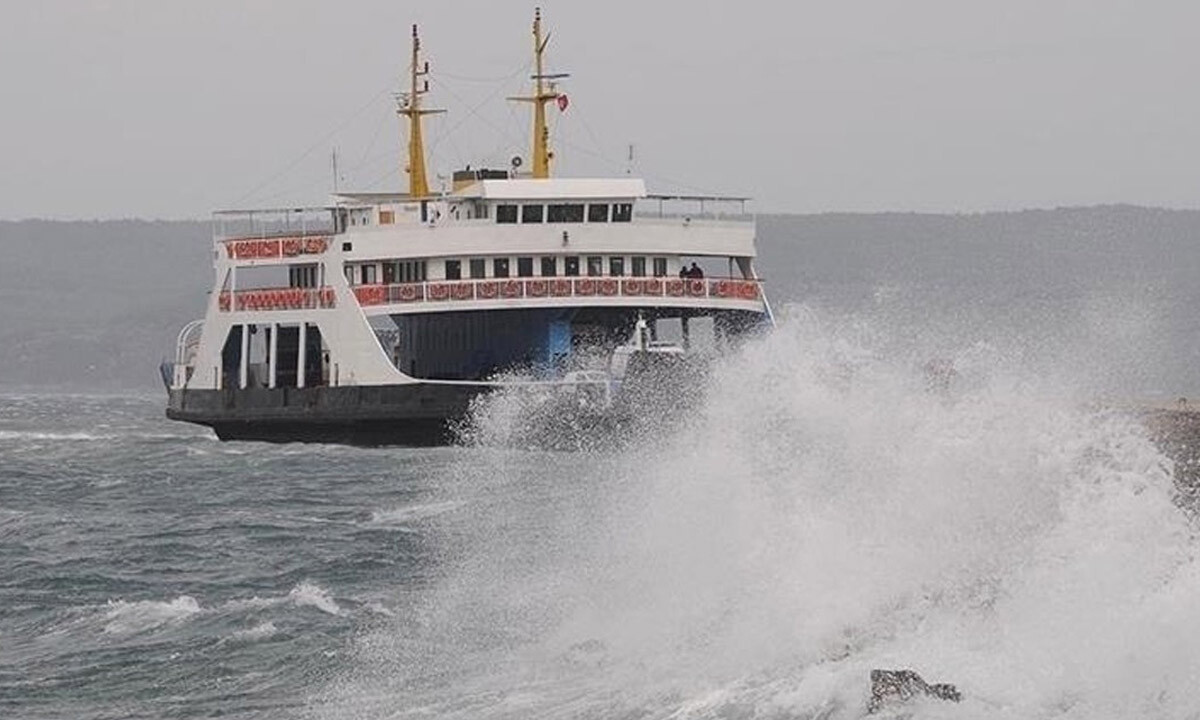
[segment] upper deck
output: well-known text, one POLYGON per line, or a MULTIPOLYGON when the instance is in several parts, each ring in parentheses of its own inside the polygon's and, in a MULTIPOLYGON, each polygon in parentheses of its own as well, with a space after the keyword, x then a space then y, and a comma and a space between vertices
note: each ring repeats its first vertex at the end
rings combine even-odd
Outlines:
POLYGON ((245 263, 294 262, 291 258, 319 248, 322 253, 335 235, 347 261, 377 258, 433 258, 472 254, 546 252, 643 252, 740 257, 754 257, 754 216, 746 211, 747 198, 648 194, 641 179, 536 179, 479 180, 447 195, 416 199, 401 194, 349 193, 334 196, 331 206, 215 212, 214 235, 228 259, 245 263))

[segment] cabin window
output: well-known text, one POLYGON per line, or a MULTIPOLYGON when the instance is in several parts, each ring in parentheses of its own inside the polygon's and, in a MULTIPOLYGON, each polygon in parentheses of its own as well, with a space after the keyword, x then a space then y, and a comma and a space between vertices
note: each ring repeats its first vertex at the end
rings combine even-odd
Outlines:
POLYGON ((383 264, 383 269, 382 276, 384 284, 392 284, 397 282, 397 271, 399 263, 393 263, 389 262, 383 264))
POLYGON ((513 224, 517 223, 518 215, 518 209, 516 204, 501 204, 496 206, 496 222, 499 224, 513 224))
POLYGON ((482 258, 472 258, 469 263, 470 279, 480 279, 486 277, 486 261, 482 258))
POLYGON ((663 277, 667 275, 667 259, 664 257, 653 258, 653 275, 656 277, 663 277))
POLYGON ((630 222, 632 217, 632 203, 618 203, 613 205, 612 222, 630 222))
POLYGON ((289 275, 290 287, 316 287, 317 267, 309 265, 289 268, 289 275))
POLYGON ((377 281, 377 266, 373 264, 365 264, 361 266, 361 280, 362 284, 375 284, 377 281))
POLYGON ((590 277, 601 276, 603 273, 603 258, 599 256, 589 256, 587 259, 587 275, 590 277))
POLYGON ((529 277, 533 276, 533 257, 517 257, 517 275, 520 277, 529 277))
POLYGON ((552 257, 541 257, 541 275, 545 277, 554 277, 557 273, 557 258, 550 256, 552 257))
POLYGON ((642 256, 635 256, 631 258, 631 275, 635 277, 644 277, 646 274, 646 258, 642 256))
POLYGON ((609 205, 605 203, 601 204, 588 204, 587 219, 589 223, 596 222, 601 223, 608 222, 609 216, 609 205))
POLYGON ((462 278, 461 260, 445 260, 445 278, 448 280, 458 280, 462 278))
POLYGON ((504 278, 509 276, 509 258, 494 258, 493 263, 493 277, 504 278))
POLYGON ((528 204, 522 206, 522 215, 521 219, 522 223, 543 223, 543 205, 537 204, 528 204))
POLYGON ((349 284, 356 284, 355 281, 356 276, 355 271, 355 266, 351 265, 345 265, 344 268, 344 273, 346 280, 349 284))
POLYGON ((426 261, 409 261, 399 262, 395 264, 395 269, 393 273, 394 280, 389 281, 387 277, 388 264, 384 266, 384 283, 389 284, 392 282, 401 282, 405 283, 422 282, 426 280, 426 261))
POLYGON ((624 257, 619 256, 615 256, 609 258, 609 275, 614 276, 624 276, 624 257))
POLYGON ((578 276, 580 267, 579 256, 568 256, 564 258, 564 276, 578 276))
POLYGON ((584 218, 584 204, 551 204, 548 206, 547 221, 553 223, 562 223, 567 222, 574 223, 583 222, 584 218))

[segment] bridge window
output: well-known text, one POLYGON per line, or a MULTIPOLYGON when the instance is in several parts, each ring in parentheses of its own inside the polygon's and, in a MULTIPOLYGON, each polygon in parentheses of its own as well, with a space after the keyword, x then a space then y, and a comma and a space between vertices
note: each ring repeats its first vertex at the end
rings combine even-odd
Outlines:
POLYGON ((458 280, 462 278, 461 260, 445 260, 445 278, 448 280, 458 280))
POLYGON ((587 275, 591 277, 603 275, 603 258, 599 256, 589 256, 587 259, 587 275))
POLYGON ((520 277, 529 277, 533 276, 533 257, 517 257, 517 275, 520 277))
POLYGON ((557 259, 552 256, 541 258, 541 275, 545 277, 554 277, 557 273, 557 259))
POLYGON ((653 275, 656 277, 663 277, 667 275, 667 259, 664 257, 653 258, 653 275))
POLYGON ((589 223, 594 222, 608 222, 609 216, 609 207, 607 203, 601 204, 589 204, 588 207, 587 219, 589 223))
POLYGON ((644 277, 646 274, 646 258, 642 256, 635 256, 631 258, 631 275, 635 277, 644 277))
POLYGON ((522 215, 521 219, 522 223, 543 223, 543 212, 544 206, 539 204, 528 204, 522 206, 522 215))
POLYGON ((470 279, 480 279, 486 277, 486 261, 482 258, 472 258, 469 262, 470 279))
POLYGON ((624 257, 618 256, 614 256, 609 258, 609 275, 614 276, 624 276, 625 272, 624 257))
POLYGON ((513 224, 517 223, 518 215, 517 205, 513 204, 501 204, 496 206, 496 222, 499 224, 513 224))
POLYGON ((509 276, 509 258, 494 258, 493 263, 493 277, 501 278, 509 276))
POLYGON ((569 222, 574 223, 583 222, 584 216, 584 204, 551 204, 548 206, 547 221, 553 223, 558 223, 569 222))
POLYGON ((564 258, 564 276, 578 276, 580 268, 579 256, 568 256, 564 258))
POLYGON ((632 203, 619 203, 613 205, 612 222, 630 222, 632 217, 632 203))
POLYGON ((375 284, 377 281, 377 267, 373 264, 365 264, 361 266, 361 280, 362 284, 375 284))

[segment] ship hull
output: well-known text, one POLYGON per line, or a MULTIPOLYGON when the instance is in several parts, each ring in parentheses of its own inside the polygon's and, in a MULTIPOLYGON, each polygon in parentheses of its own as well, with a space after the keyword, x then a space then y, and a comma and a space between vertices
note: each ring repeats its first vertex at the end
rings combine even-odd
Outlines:
POLYGON ((214 390, 169 390, 167 418, 211 427, 221 440, 251 440, 271 442, 319 442, 370 446, 391 445, 427 446, 448 444, 455 440, 455 424, 466 417, 473 399, 488 390, 487 385, 414 383, 401 385, 295 388, 257 388, 214 390))

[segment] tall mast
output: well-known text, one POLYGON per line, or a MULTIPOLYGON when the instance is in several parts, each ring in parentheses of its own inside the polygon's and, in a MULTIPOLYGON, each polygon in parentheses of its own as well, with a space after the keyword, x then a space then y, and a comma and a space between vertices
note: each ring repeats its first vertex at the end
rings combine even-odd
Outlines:
POLYGON ((399 98, 398 114, 407 117, 409 122, 408 164, 406 169, 409 175, 409 197, 426 197, 430 195, 427 179, 421 121, 422 116, 445 112, 444 110, 421 108, 421 97, 429 91, 429 84, 427 79, 419 86, 419 79, 429 74, 428 60, 422 66, 419 59, 420 45, 417 24, 412 26, 412 41, 410 79, 410 89, 408 93, 402 93, 399 98))
POLYGON ((536 8, 533 26, 533 40, 535 64, 535 74, 530 77, 535 81, 534 95, 508 98, 514 101, 532 103, 534 111, 533 128, 533 153, 532 174, 533 178, 548 178, 550 174, 550 164, 553 154, 549 149, 549 132, 546 121, 546 103, 557 100, 560 96, 552 82, 547 86, 546 82, 568 77, 566 73, 548 74, 544 73, 543 55, 550 38, 549 33, 542 37, 540 8, 536 8))

